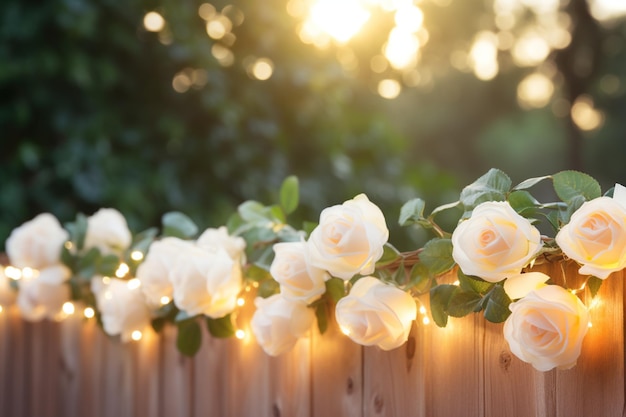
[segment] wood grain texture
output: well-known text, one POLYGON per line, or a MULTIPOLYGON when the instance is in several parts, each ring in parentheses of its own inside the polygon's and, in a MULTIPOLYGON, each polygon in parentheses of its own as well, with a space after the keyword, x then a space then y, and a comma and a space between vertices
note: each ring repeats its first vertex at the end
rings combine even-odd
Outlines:
MULTIPOLYGON (((450 321, 449 327, 441 329, 433 325, 414 324, 408 344, 388 352, 372 347, 364 348, 355 344, 342 334, 332 319, 327 332, 323 336, 315 329, 310 338, 301 340, 292 351, 277 358, 269 357, 258 347, 246 325, 252 313, 251 309, 242 310, 236 324, 248 333, 244 340, 212 338, 203 326, 203 345, 195 359, 184 357, 175 349, 176 328, 168 325, 160 335, 147 330, 141 341, 121 345, 118 339, 106 336, 94 322, 75 316, 60 322, 25 323, 14 309, 7 309, 0 316, 0 415, 14 417, 50 416, 129 417, 136 416, 159 417, 179 416, 208 417, 326 417, 330 416, 363 417, 483 417, 585 417, 590 416, 619 417, 625 415, 624 350, 624 308, 625 275, 620 271, 604 281, 591 314, 593 324, 584 340, 582 353, 575 369, 539 372, 512 355, 502 335, 502 324, 487 323, 480 314, 450 321)), ((546 263, 534 267, 577 289, 584 281, 573 263, 546 263)), ((587 293, 583 300, 590 306, 591 300, 587 293)))

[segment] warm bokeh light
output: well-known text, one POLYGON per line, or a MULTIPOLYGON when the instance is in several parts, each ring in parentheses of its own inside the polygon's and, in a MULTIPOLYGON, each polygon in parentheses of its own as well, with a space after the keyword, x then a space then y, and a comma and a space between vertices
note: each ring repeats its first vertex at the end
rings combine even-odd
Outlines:
POLYGON ((545 38, 538 33, 533 31, 528 31, 517 39, 511 52, 516 65, 522 67, 534 66, 544 61, 550 52, 550 47, 545 38))
POLYGON ((123 278, 130 270, 129 266, 125 263, 120 263, 115 273, 116 277, 121 278, 123 278))
POLYGON ((274 70, 274 66, 272 61, 267 58, 259 58, 254 61, 249 67, 249 73, 255 78, 259 80, 265 80, 269 79, 272 75, 274 70))
MULTIPOLYGON (((225 67, 231 66, 234 62, 234 55, 232 51, 228 48, 222 45, 218 44, 214 44, 211 49, 211 53, 215 59, 219 62, 219 64, 225 67)), ((189 80, 189 85, 191 85, 191 80, 189 80)))
POLYGON ((390 32, 388 40, 384 48, 384 54, 392 67, 399 70, 413 66, 416 62, 418 52, 420 44, 417 36, 413 33, 397 27, 390 32))
POLYGON ((95 311, 93 308, 89 307, 88 307, 84 309, 83 314, 85 318, 93 318, 95 315, 95 311))
POLYGON ((622 16, 626 15, 626 1, 622 0, 590 0, 590 9, 593 16, 597 19, 602 21, 615 19, 622 16))
POLYGON ((127 282, 127 286, 130 290, 134 290, 139 288, 141 285, 141 281, 135 277, 127 282))
POLYGON ((589 96, 583 95, 576 100, 572 106, 571 111, 572 120, 581 130, 590 131, 600 128, 604 122, 604 114, 600 111, 594 108, 593 100, 589 96))
POLYGON ((22 278, 22 271, 19 269, 12 266, 8 266, 4 268, 4 272, 5 276, 13 280, 18 280, 22 278))
POLYGON ((400 84, 397 80, 391 79, 384 79, 379 82, 377 90, 379 95, 384 98, 389 99, 393 99, 397 97, 400 93, 402 88, 400 84))
POLYGON ((540 73, 533 73, 524 78, 519 84, 517 90, 517 94, 518 102, 522 108, 540 108, 544 107, 549 103, 554 91, 554 85, 551 79, 540 73))
POLYGON ((75 307, 73 303, 71 302, 65 302, 62 307, 63 314, 70 315, 74 314, 75 310, 75 307))
POLYGON ((181 72, 176 74, 173 78, 172 82, 172 86, 175 91, 179 93, 183 93, 189 90, 192 84, 190 77, 184 72, 181 72))
POLYGON ((494 33, 486 31, 478 33, 471 48, 469 57, 475 76, 482 80, 491 80, 498 74, 499 68, 497 57, 498 52, 497 43, 497 37, 494 33))
POLYGON ((165 305, 169 303, 171 300, 171 298, 167 296, 162 296, 160 299, 160 301, 161 305, 165 305))
POLYGON ((198 15, 203 19, 207 21, 211 20, 215 16, 217 12, 215 7, 212 4, 208 3, 204 3, 199 6, 198 11, 198 15))
POLYGON ((136 330, 131 333, 131 339, 135 341, 138 341, 142 339, 143 335, 141 331, 137 330, 136 330))
POLYGON ((144 258, 144 254, 140 251, 133 251, 130 256, 132 260, 136 261, 140 261, 144 258))
POLYGON ((310 25, 314 31, 322 32, 327 34, 339 43, 345 43, 353 37, 369 19, 371 14, 363 5, 361 1, 357 0, 318 0, 310 6, 308 18, 305 24, 310 25))
POLYGON ((240 340, 243 340, 246 336, 246 332, 243 330, 241 329, 237 329, 235 333, 235 337, 240 340))
POLYGON ((165 25, 165 21, 163 17, 157 12, 152 11, 147 13, 144 17, 143 22, 144 26, 147 31, 155 32, 159 32, 163 29, 165 25))

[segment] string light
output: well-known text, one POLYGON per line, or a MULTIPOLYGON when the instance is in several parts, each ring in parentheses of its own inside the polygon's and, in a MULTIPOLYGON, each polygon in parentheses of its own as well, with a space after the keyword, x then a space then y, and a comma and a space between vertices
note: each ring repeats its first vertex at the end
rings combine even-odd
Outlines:
POLYGON ((422 323, 425 325, 429 325, 430 323, 430 319, 426 316, 425 315, 422 319, 422 323))
POLYGON ((22 271, 19 269, 12 266, 7 266, 4 270, 4 275, 13 280, 18 280, 22 278, 22 271))
POLYGON ((4 312, 3 311, 3 307, 4 306, 0 305, 0 313, 4 312))
POLYGON ((131 339, 135 341, 137 341, 141 340, 143 336, 142 332, 138 330, 134 330, 131 334, 131 339))
POLYGON ((349 336, 351 332, 350 333, 350 329, 344 326, 341 326, 340 324, 340 329, 345 335, 349 336))
POLYGON ((89 307, 88 307, 84 309, 83 314, 85 318, 92 318, 95 316, 95 312, 93 308, 89 307))
POLYGON ((37 275, 38 275, 37 271, 29 267, 26 267, 22 269, 22 277, 26 279, 28 279, 32 278, 37 275))
POLYGON ((140 261, 144 258, 144 254, 140 251, 133 251, 130 256, 132 260, 136 261, 140 261))
POLYGON ((167 304, 171 301, 170 297, 166 296, 162 296, 160 299, 160 301, 161 305, 165 305, 167 304))
POLYGON ((240 340, 243 340, 246 336, 246 332, 244 330, 240 329, 238 329, 235 333, 235 337, 240 340))
POLYGON ((240 296, 237 300, 237 304, 240 308, 241 307, 245 305, 245 299, 241 297, 240 296))
POLYGON ((130 270, 129 266, 125 263, 121 263, 115 273, 116 277, 121 278, 123 278, 130 270))
POLYGON ((110 278, 105 276, 105 277, 102 278, 102 283, 105 285, 109 285, 110 283, 110 278))
POLYGON ((127 282, 127 286, 130 290, 134 290, 139 288, 141 285, 141 281, 135 277, 127 282))
POLYGON ((67 241, 66 243, 65 241, 64 247, 68 250, 72 250, 73 248, 74 247, 72 242, 71 241, 67 241))
POLYGON ((65 302, 62 307, 63 313, 67 315, 71 315, 74 314, 75 310, 75 307, 73 303, 69 302, 65 302))

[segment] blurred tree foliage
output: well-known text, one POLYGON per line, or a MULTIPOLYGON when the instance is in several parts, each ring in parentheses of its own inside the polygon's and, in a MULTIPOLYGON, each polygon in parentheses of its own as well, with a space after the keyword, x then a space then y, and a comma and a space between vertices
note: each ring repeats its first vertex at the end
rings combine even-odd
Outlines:
MULTIPOLYGON (((182 210, 205 226, 222 224, 238 203, 246 199, 270 199, 284 177, 293 173, 301 178, 306 217, 316 221, 320 209, 364 192, 392 213, 388 221, 393 227, 401 203, 419 191, 435 197, 439 188, 451 188, 453 180, 430 166, 422 167, 406 154, 407 143, 376 110, 371 95, 367 100, 334 60, 314 48, 300 44, 281 1, 261 2, 249 0, 236 3, 246 19, 234 32, 237 37, 231 48, 235 64, 223 67, 210 52, 215 43, 207 35, 204 21, 198 15, 199 1, 47 0, 36 7, 17 0, 8 0, 0 3, 0 121, 3 142, 0 169, 0 236, 7 236, 10 229, 40 212, 48 210, 67 222, 79 211, 89 214, 104 205, 119 208, 129 219, 134 230, 157 224, 164 211, 182 210), (269 57, 276 67, 270 80, 261 81, 249 76, 243 63, 256 57, 269 57), (141 21, 149 10, 157 10, 167 19, 166 31, 159 34, 146 31, 141 21), (182 94, 173 90, 171 80, 183 70, 205 79, 182 94)), ((229 3, 213 2, 218 10, 229 3)))
MULTIPOLYGON (((297 21, 286 13, 286 0, 211 0, 217 11, 233 4, 243 15, 243 22, 232 29, 233 36, 216 41, 207 36, 206 23, 197 13, 204 0, 44 0, 35 6, 18 0, 0 1, 0 121, 2 148, 0 155, 0 238, 6 237, 12 228, 42 211, 50 211, 66 222, 78 212, 89 214, 101 207, 117 207, 128 217, 134 231, 159 223, 160 215, 169 210, 182 210, 203 226, 222 224, 238 203, 248 199, 270 200, 286 175, 300 176, 304 219, 316 220, 319 210, 363 192, 382 207, 392 228, 402 202, 419 195, 434 207, 458 195, 459 188, 493 166, 510 173, 514 181, 571 167, 568 112, 556 116, 553 105, 560 97, 573 98, 589 93, 606 118, 601 129, 579 135, 580 167, 607 183, 626 180, 624 127, 626 57, 624 20, 600 26, 587 18, 566 50, 554 51, 546 60, 548 71, 554 65, 556 95, 551 106, 527 112, 519 108, 516 89, 520 80, 537 68, 516 68, 509 55, 499 53, 500 73, 488 83, 451 66, 450 55, 459 48, 469 50, 476 32, 494 29, 494 11, 488 1, 421 2, 430 39, 422 52, 418 68, 421 82, 390 102, 375 95, 377 78, 394 75, 370 73, 370 57, 379 50, 393 19, 373 22, 349 45, 359 65, 348 71, 342 63, 342 48, 319 49, 302 43, 297 35, 297 21), (565 77, 572 56, 584 61, 580 47, 596 49, 592 71, 565 77), (258 57, 273 62, 273 75, 263 82, 250 74, 249 68, 258 57), (146 31, 142 22, 148 11, 157 11, 166 19, 165 29, 158 33, 146 31), (215 45, 232 53, 233 61, 216 59, 215 45), (175 91, 176 77, 181 75, 187 84, 175 91)), ((564 13, 585 15, 584 0, 571 0, 564 13)), ((393 228, 394 242, 401 241, 403 231, 393 228)))

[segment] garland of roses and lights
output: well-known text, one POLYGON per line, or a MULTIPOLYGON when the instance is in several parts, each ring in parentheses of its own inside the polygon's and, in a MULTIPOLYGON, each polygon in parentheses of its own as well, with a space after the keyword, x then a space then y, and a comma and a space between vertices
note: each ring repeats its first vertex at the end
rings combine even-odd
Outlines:
POLYGON ((449 316, 460 317, 481 311, 489 322, 504 322, 504 336, 513 354, 542 371, 572 368, 580 354, 582 341, 590 325, 588 309, 576 294, 586 286, 594 297, 603 281, 613 272, 626 268, 626 189, 619 184, 602 197, 599 184, 588 175, 568 170, 550 176, 531 178, 513 187, 509 176, 494 168, 462 190, 459 201, 439 207, 426 216, 424 200, 414 198, 402 207, 399 221, 402 226, 421 226, 435 236, 415 252, 401 253, 388 243, 388 231, 382 211, 363 194, 322 211, 318 224, 305 224, 301 231, 288 224, 287 217, 298 207, 298 180, 289 176, 280 189, 280 204, 266 206, 252 200, 241 204, 225 226, 199 233, 195 224, 179 211, 164 215, 161 236, 154 228, 132 236, 122 215, 114 209, 102 209, 89 217, 81 215, 63 228, 52 214, 41 214, 12 231, 5 245, 10 264, 0 271, 0 305, 16 304, 25 320, 58 319, 73 313, 78 302, 87 318, 95 317, 108 335, 120 337, 122 341, 139 340, 148 325, 158 331, 169 321, 178 327, 177 347, 185 355, 195 355, 201 344, 200 316, 214 337, 247 337, 235 324, 234 317, 244 302, 243 294, 256 288, 255 311, 249 324, 259 345, 270 355, 279 355, 291 349, 300 337, 305 337, 316 320, 321 332, 327 328, 328 312, 333 310, 341 330, 356 343, 391 350, 406 342, 412 323, 420 313, 425 324, 432 318, 438 326, 446 326, 449 316), (580 264, 579 274, 588 276, 582 288, 569 288, 554 284, 545 273, 523 271, 541 257, 567 257, 580 264), (559 202, 539 203, 528 190, 544 180, 551 180, 559 202), (449 209, 459 213, 459 222, 451 233, 441 229, 436 216, 449 209), (535 223, 546 222, 556 234, 554 238, 541 235, 535 223), (442 278, 456 271, 457 279, 452 285, 442 278), (428 293, 430 315, 420 299, 428 293))

